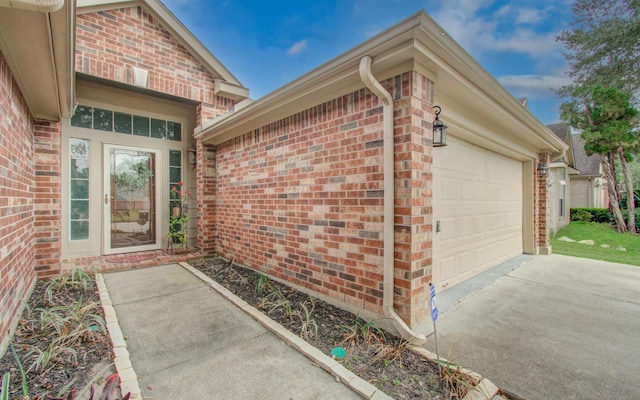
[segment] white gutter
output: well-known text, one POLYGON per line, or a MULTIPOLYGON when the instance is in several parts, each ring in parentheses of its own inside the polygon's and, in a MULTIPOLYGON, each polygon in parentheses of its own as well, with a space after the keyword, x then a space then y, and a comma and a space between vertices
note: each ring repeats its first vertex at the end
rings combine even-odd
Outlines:
POLYGON ((393 324, 403 338, 413 345, 425 345, 426 337, 413 331, 400 317, 395 311, 394 306, 394 222, 394 114, 394 105, 392 97, 374 77, 371 71, 372 57, 364 56, 360 62, 359 70, 361 81, 383 102, 383 159, 384 173, 383 177, 384 199, 384 223, 383 227, 384 243, 384 253, 383 266, 384 270, 383 289, 383 311, 385 316, 391 318, 393 324))

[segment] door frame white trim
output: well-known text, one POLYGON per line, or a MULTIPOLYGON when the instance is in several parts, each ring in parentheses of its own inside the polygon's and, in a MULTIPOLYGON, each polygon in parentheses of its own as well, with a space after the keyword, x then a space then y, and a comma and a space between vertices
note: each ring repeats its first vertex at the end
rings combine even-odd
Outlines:
POLYGON ((103 157, 102 168, 103 191, 101 196, 103 228, 102 247, 102 254, 106 255, 162 249, 163 241, 163 227, 162 222, 163 208, 161 204, 163 198, 162 193, 163 184, 162 179, 163 175, 160 170, 162 167, 162 156, 163 150, 156 148, 131 146, 108 143, 102 143, 102 153, 103 157), (156 180, 155 189, 155 209, 156 243, 152 245, 119 248, 111 249, 111 204, 112 198, 110 195, 111 190, 110 179, 110 160, 109 153, 111 149, 120 149, 145 152, 154 153, 156 158, 154 175, 156 180))

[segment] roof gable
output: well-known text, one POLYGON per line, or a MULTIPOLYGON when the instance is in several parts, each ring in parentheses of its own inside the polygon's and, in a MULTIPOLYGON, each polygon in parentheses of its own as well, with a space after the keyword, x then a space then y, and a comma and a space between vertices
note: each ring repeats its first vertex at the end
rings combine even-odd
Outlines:
POLYGON ((155 21, 171 34, 173 38, 191 54, 215 79, 216 94, 240 100, 247 98, 249 94, 248 89, 244 88, 240 82, 165 6, 159 0, 77 0, 77 15, 89 13, 140 6, 153 17, 155 21))
POLYGON ((575 166, 576 169, 580 171, 580 175, 585 176, 601 176, 600 165, 600 158, 599 154, 587 155, 584 146, 585 142, 580 133, 571 135, 571 136, 575 166))

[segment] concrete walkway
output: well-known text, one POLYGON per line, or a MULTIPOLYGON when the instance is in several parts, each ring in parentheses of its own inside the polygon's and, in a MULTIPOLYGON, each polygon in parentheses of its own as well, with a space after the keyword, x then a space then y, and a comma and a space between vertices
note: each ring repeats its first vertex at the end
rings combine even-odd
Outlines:
POLYGON ((292 348, 188 271, 174 264, 164 266, 105 274, 104 279, 121 328, 125 337, 133 368, 137 374, 142 397, 155 400, 206 399, 263 399, 267 400, 306 399, 360 399, 358 395, 292 348))
MULTIPOLYGON (((438 338, 441 355, 481 374, 503 388, 528 400, 563 399, 640 399, 640 351, 640 267, 555 255, 538 257, 518 267, 506 269, 504 276, 474 293, 455 293, 461 301, 452 300, 446 290, 438 295, 438 304, 441 298, 452 306, 438 319, 438 338)), ((426 348, 435 351, 432 335, 426 348)))

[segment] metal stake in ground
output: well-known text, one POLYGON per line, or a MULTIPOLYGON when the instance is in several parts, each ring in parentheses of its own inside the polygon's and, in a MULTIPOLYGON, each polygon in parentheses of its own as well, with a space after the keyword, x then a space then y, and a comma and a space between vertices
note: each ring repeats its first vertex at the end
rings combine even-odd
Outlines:
POLYGON ((439 352, 437 336, 436 322, 438 318, 438 309, 436 303, 436 297, 435 286, 431 283, 429 284, 430 290, 430 300, 431 316, 433 323, 436 354, 438 369, 440 376, 442 376, 442 372, 439 357, 439 352))

